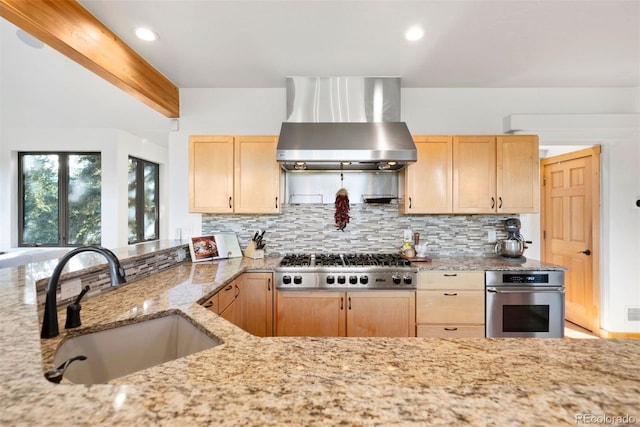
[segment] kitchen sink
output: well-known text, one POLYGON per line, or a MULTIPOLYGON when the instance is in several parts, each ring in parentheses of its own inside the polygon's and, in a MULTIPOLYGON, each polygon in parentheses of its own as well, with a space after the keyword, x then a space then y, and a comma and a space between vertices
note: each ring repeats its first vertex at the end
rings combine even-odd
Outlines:
POLYGON ((206 334, 182 316, 173 313, 165 316, 70 338, 64 341, 55 353, 54 364, 56 366, 77 355, 84 355, 88 359, 71 363, 64 374, 64 380, 79 384, 93 384, 106 383, 110 380, 217 346, 220 342, 206 334))

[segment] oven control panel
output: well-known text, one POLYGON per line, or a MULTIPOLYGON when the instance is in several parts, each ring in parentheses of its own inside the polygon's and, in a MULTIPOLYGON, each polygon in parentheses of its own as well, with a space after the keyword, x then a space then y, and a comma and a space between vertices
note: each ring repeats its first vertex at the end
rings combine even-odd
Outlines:
POLYGON ((486 286, 499 286, 518 285, 541 286, 564 286, 564 271, 560 270, 536 271, 485 271, 485 282, 486 286))

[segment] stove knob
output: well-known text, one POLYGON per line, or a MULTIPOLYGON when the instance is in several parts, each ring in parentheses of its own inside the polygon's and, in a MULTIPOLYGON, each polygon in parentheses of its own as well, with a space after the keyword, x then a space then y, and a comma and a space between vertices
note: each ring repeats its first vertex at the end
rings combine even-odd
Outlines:
POLYGON ((410 284, 412 283, 412 279, 411 275, 406 274, 403 278, 404 283, 406 284, 410 284))
POLYGON ((301 284, 302 282, 302 276, 294 276, 293 280, 294 282, 294 284, 301 284))
POLYGON ((286 275, 282 277, 283 284, 290 284, 291 282, 291 277, 287 275, 286 275))
POLYGON ((349 283, 352 284, 357 284, 358 282, 358 277, 356 276, 350 276, 349 279, 349 283))
POLYGON ((341 284, 345 284, 346 282, 346 277, 344 276, 338 276, 337 279, 338 283, 341 284))
POLYGON ((401 284, 402 280, 401 276, 398 274, 393 274, 392 279, 393 283, 397 285, 401 284))
POLYGON ((368 276, 364 275, 360 277, 360 283, 363 284, 367 284, 369 280, 368 281, 368 276))
POLYGON ((326 277, 326 283, 329 284, 334 284, 335 282, 335 277, 331 275, 330 275, 326 277))

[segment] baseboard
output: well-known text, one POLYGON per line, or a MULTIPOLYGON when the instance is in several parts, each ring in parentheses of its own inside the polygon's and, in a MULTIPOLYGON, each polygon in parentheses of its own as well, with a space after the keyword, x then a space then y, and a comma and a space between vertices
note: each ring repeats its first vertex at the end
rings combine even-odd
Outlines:
POLYGON ((634 339, 640 339, 640 332, 611 332, 601 329, 600 332, 600 336, 603 338, 612 338, 625 339, 629 338, 634 339))

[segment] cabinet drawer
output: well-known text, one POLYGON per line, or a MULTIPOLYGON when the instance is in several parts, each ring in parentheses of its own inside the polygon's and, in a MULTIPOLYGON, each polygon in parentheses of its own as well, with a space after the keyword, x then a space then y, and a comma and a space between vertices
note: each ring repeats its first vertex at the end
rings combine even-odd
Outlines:
POLYGON ((484 324, 485 314, 484 291, 417 291, 416 302, 416 323, 461 323, 484 324))
POLYGON ((222 313, 229 305, 235 298, 236 294, 236 287, 233 282, 226 285, 223 289, 218 292, 219 298, 219 312, 222 313))
POLYGON ((475 289, 484 291, 485 277, 484 271, 425 271, 418 273, 417 286, 418 289, 475 289))
POLYGON ((485 327, 482 325, 452 325, 417 325, 417 337, 453 338, 480 338, 485 337, 485 327))
POLYGON ((219 300, 219 293, 216 293, 216 294, 203 303, 202 306, 213 312, 217 314, 220 314, 219 307, 220 309, 219 300))

